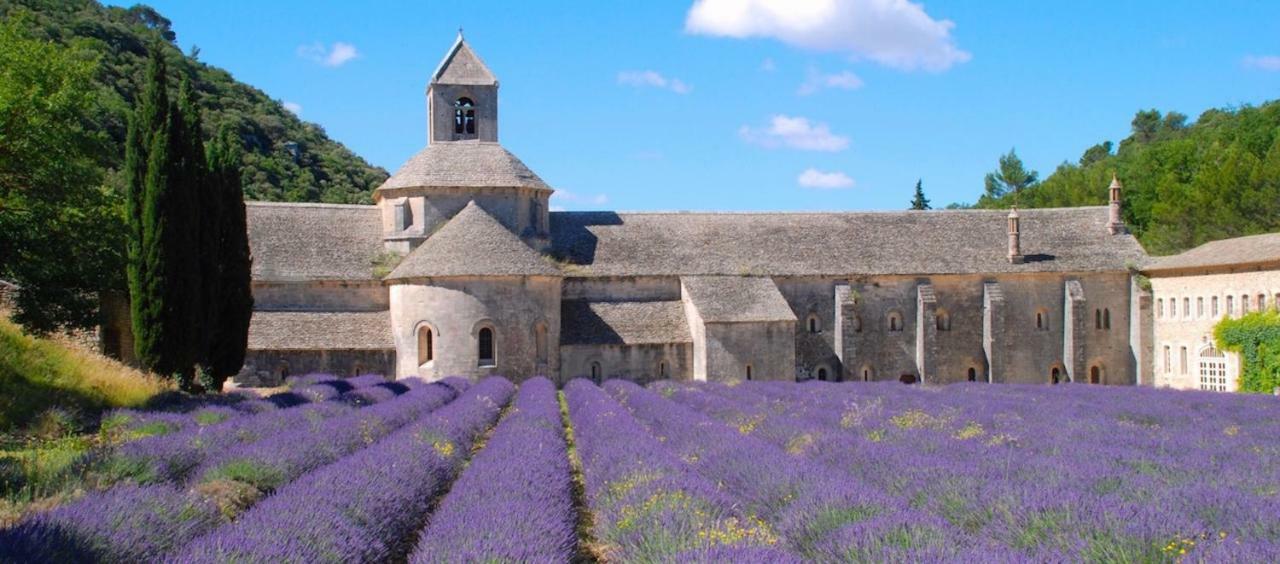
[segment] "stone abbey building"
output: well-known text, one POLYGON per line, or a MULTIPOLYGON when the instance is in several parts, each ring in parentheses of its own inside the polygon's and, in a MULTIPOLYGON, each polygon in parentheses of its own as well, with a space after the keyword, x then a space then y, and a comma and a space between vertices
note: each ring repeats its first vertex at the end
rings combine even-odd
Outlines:
POLYGON ((430 79, 427 91, 429 143, 374 192, 375 206, 255 203, 248 206, 256 305, 243 383, 273 383, 285 375, 316 371, 426 377, 503 375, 516 380, 535 374, 565 382, 572 377, 695 380, 772 379, 1032 382, 1149 383, 1151 328, 1151 297, 1140 289, 1134 274, 1147 255, 1120 222, 1119 183, 1113 185, 1111 206, 1013 211, 974 210, 830 213, 637 213, 549 211, 552 188, 499 143, 498 80, 460 36, 430 79))

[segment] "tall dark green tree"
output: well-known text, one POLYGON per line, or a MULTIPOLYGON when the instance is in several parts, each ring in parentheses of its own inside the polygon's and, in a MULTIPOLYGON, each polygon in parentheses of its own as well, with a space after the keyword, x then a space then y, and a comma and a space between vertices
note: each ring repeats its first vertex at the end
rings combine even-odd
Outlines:
MULTIPOLYGON (((197 211, 200 188, 204 180, 206 164, 202 144, 196 139, 201 133, 191 127, 200 120, 185 116, 183 110, 192 108, 189 88, 179 104, 165 103, 166 118, 160 120, 154 115, 168 96, 159 93, 168 86, 162 52, 156 46, 144 90, 144 98, 134 119, 135 129, 131 136, 136 140, 147 139, 146 168, 141 189, 142 197, 139 221, 141 242, 136 255, 131 252, 130 289, 136 356, 144 366, 157 373, 174 376, 184 388, 192 388, 195 363, 200 359, 204 342, 202 317, 203 299, 200 252, 200 220, 197 211), (160 128, 147 131, 142 128, 155 125, 160 128)), ((126 162, 141 162, 141 154, 132 154, 126 162)), ((127 148, 131 152, 139 151, 138 143, 127 148)), ((131 208, 136 186, 131 186, 131 208)))
POLYGON ((1027 170, 1014 148, 1009 153, 1000 157, 998 162, 999 166, 997 170, 987 174, 984 180, 984 193, 978 203, 980 208, 1004 197, 1007 193, 1015 196, 1023 190, 1035 185, 1038 180, 1038 172, 1027 170))
POLYGON ((930 201, 925 196, 922 187, 922 179, 918 179, 915 188, 914 196, 912 200, 910 209, 915 210, 927 210, 931 209, 930 201))
POLYGON ((201 383, 209 390, 220 390, 225 379, 238 373, 243 365, 253 304, 251 288, 251 256, 247 232, 246 211, 241 183, 240 142, 231 131, 224 129, 209 147, 209 181, 206 191, 217 195, 220 219, 218 227, 218 253, 217 302, 213 303, 214 312, 206 317, 214 320, 210 330, 211 338, 207 358, 210 381, 201 383))
MULTIPOLYGON (((150 261, 146 254, 146 223, 144 212, 148 196, 147 190, 152 152, 157 136, 167 135, 170 106, 167 89, 167 72, 164 58, 160 50, 152 48, 140 96, 134 112, 130 117, 126 145, 125 165, 127 240, 127 283, 130 299, 132 332, 134 337, 135 355, 144 366, 151 367, 157 363, 162 349, 158 319, 163 304, 152 303, 149 293, 151 273, 147 266, 150 261)), ((161 146, 168 146, 166 138, 161 146)))

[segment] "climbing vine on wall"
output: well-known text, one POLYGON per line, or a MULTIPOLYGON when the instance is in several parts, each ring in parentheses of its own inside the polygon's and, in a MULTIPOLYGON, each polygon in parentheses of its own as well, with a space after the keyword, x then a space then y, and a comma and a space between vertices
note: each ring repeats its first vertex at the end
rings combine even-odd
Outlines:
POLYGON ((1243 363, 1239 389, 1243 392, 1262 393, 1270 393, 1280 385, 1280 311, 1272 310, 1250 313, 1238 318, 1225 318, 1215 326, 1214 336, 1219 349, 1241 353, 1243 363))

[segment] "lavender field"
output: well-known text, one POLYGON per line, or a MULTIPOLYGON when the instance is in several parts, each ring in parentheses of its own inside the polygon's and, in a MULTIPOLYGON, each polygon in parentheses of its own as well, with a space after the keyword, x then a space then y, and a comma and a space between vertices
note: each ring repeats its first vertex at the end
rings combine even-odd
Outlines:
POLYGON ((515 385, 493 377, 481 382, 298 381, 293 397, 235 405, 196 406, 179 413, 122 412, 116 416, 138 436, 83 463, 96 476, 88 492, 59 506, 35 512, 0 534, 0 561, 39 562, 802 562, 1280 562, 1280 403, 1269 397, 1093 386, 958 385, 933 387, 853 383, 655 383, 646 388, 622 381, 572 381, 561 390, 542 377, 515 385))

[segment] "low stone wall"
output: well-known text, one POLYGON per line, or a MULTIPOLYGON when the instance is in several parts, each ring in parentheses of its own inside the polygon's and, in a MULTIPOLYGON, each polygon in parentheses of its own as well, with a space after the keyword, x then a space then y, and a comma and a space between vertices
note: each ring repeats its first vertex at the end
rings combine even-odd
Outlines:
POLYGON ((296 351, 274 350, 252 350, 247 353, 244 366, 234 380, 238 386, 251 387, 278 386, 289 376, 311 373, 326 373, 342 377, 349 377, 367 374, 380 374, 390 376, 395 375, 395 350, 314 350, 296 351))

